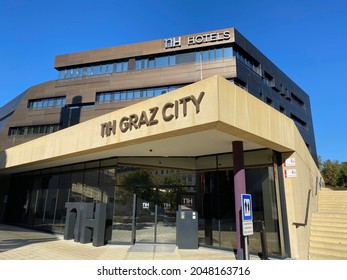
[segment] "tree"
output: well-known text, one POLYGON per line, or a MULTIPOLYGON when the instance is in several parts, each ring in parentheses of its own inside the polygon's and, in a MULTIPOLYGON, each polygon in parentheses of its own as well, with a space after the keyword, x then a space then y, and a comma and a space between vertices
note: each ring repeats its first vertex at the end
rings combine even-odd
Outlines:
POLYGON ((337 175, 337 185, 340 187, 347 188, 347 163, 346 161, 341 163, 339 171, 337 175))
POLYGON ((337 185, 337 177, 339 173, 340 169, 340 165, 338 161, 336 161, 326 160, 323 164, 321 172, 325 182, 325 185, 329 187, 336 187, 337 185))

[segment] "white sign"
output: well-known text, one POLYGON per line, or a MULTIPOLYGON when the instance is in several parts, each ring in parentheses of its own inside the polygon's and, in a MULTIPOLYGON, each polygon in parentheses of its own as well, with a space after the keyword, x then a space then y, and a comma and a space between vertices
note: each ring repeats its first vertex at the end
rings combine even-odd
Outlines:
POLYGON ((285 166, 290 167, 292 167, 296 165, 296 163, 295 158, 289 158, 285 160, 285 166))
POLYGON ((296 169, 289 169, 285 170, 285 177, 288 178, 295 178, 297 177, 297 173, 296 169))
POLYGON ((242 230, 243 236, 245 236, 252 235, 253 233, 253 221, 251 220, 247 220, 242 222, 242 230))
POLYGON ((142 209, 149 209, 150 204, 148 203, 150 202, 143 202, 142 205, 142 209))

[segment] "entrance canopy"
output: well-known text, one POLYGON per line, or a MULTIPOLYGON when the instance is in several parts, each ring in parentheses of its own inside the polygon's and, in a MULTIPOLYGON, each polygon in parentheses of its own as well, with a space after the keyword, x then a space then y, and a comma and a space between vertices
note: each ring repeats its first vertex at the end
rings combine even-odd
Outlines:
POLYGON ((245 91, 219 76, 214 76, 168 93, 144 101, 31 141, 0 152, 0 173, 12 173, 39 169, 97 159, 120 156, 153 157, 163 157, 180 156, 191 157, 213 154, 232 152, 232 142, 238 140, 243 141, 245 151, 267 148, 281 152, 289 152, 294 151, 299 147, 306 147, 293 121, 284 115, 245 91))

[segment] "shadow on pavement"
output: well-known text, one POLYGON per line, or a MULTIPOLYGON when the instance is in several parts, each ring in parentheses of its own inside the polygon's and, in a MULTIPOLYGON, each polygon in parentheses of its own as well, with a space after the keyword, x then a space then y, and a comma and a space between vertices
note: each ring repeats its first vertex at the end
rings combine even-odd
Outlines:
POLYGON ((46 242, 58 240, 59 238, 51 234, 24 228, 6 225, 0 224, 0 253, 19 248, 28 245, 36 243, 46 242))

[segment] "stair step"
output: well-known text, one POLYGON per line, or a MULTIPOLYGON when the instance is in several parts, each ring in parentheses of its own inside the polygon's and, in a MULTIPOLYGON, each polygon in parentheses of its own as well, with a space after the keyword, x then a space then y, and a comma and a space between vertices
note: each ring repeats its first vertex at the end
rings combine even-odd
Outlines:
POLYGON ((310 242, 318 242, 334 244, 338 244, 345 245, 347 246, 347 233, 343 236, 338 235, 334 236, 328 235, 320 235, 319 232, 315 234, 313 233, 311 233, 310 240, 310 242))
POLYGON ((335 232, 343 234, 347 237, 347 231, 344 227, 340 227, 337 225, 332 225, 324 226, 312 225, 311 223, 311 232, 318 231, 324 231, 330 233, 335 233, 335 232))
POLYGON ((329 212, 331 213, 327 212, 324 213, 320 212, 314 212, 313 214, 312 212, 312 217, 316 217, 316 216, 320 217, 335 218, 347 219, 347 213, 339 213, 329 212))
POLYGON ((309 251, 310 255, 313 254, 320 254, 330 256, 334 256, 339 258, 340 259, 347 259, 347 251, 345 250, 339 250, 326 248, 322 248, 310 247, 309 251))
POLYGON ((318 208, 318 212, 327 212, 342 213, 347 213, 347 209, 342 209, 341 207, 341 209, 334 207, 325 207, 319 206, 318 208))
POLYGON ((312 212, 312 217, 316 217, 316 216, 320 217, 335 218, 347 219, 347 213, 339 213, 329 212, 331 213, 327 212, 324 213, 320 212, 314 212, 313 214, 312 212))
POLYGON ((310 248, 319 248, 332 250, 343 251, 346 255, 347 257, 347 244, 337 243, 324 242, 316 241, 310 241, 310 248))
POLYGON ((321 236, 335 238, 347 238, 347 232, 343 232, 339 230, 334 231, 326 230, 320 228, 316 229, 312 229, 311 227, 311 236, 321 236))
POLYGON ((312 213, 310 228, 311 231, 310 236, 309 259, 312 260, 347 260, 347 190, 336 190, 324 188, 319 192, 318 203, 318 212, 312 213))
POLYGON ((314 253, 310 253, 309 258, 309 260, 341 260, 341 257, 329 255, 320 254, 314 253))
POLYGON ((312 220, 311 223, 312 226, 323 227, 331 226, 334 227, 343 228, 340 230, 343 230, 347 232, 347 225, 346 221, 332 220, 330 221, 312 220))

